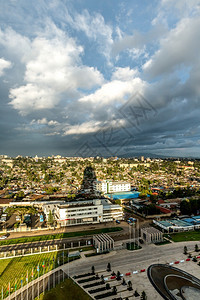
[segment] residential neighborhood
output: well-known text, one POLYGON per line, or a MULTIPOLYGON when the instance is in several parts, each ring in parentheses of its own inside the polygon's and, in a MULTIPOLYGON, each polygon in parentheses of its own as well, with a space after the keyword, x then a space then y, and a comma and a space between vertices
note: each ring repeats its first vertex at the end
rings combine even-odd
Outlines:
POLYGON ((187 217, 199 214, 200 210, 199 204, 200 190, 200 160, 166 159, 136 158, 128 159, 115 157, 111 158, 91 157, 87 158, 77 157, 62 157, 58 155, 50 157, 25 157, 19 156, 12 158, 5 155, 0 155, 0 224, 1 230, 26 230, 26 228, 47 228, 51 226, 70 226, 84 224, 91 224, 126 220, 129 212, 144 220, 148 220, 150 224, 155 218, 164 220, 170 217, 177 218, 183 214, 187 217))

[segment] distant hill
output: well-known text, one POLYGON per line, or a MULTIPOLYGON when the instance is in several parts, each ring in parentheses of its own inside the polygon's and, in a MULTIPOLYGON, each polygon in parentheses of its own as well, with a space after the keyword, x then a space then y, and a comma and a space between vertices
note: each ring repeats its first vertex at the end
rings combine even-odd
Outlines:
POLYGON ((169 158, 178 159, 178 158, 183 159, 197 159, 198 161, 199 157, 189 156, 181 157, 183 156, 176 156, 164 155, 152 153, 144 153, 140 152, 142 153, 134 152, 126 152, 117 156, 120 158, 129 158, 133 157, 140 158, 142 156, 144 156, 144 158, 158 158, 165 159, 169 158))
POLYGON ((143 153, 131 152, 128 152, 118 155, 118 157, 123 158, 138 157, 136 158, 143 156, 146 158, 148 157, 151 158, 168 158, 171 156, 166 156, 158 154, 152 153, 143 153))

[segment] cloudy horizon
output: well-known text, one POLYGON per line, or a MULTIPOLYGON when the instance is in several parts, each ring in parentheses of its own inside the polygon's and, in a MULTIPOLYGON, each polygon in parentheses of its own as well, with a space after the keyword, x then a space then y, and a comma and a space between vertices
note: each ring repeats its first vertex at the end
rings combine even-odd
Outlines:
POLYGON ((132 156, 136 153, 180 157, 200 157, 200 125, 199 121, 200 101, 200 70, 200 0, 176 0, 144 1, 140 4, 137 0, 131 1, 113 0, 96 2, 91 0, 42 0, 35 2, 23 0, 0 0, 0 16, 1 20, 0 33, 0 84, 1 88, 0 133, 1 141, 0 154, 38 156, 60 155, 65 156, 124 156, 132 156))

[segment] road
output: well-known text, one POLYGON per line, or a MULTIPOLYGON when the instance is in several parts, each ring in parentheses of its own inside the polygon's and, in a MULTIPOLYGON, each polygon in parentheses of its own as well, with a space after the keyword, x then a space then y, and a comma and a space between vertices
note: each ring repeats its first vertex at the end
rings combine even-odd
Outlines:
MULTIPOLYGON (((67 238, 59 239, 33 242, 18 244, 0 246, 0 252, 15 251, 24 249, 24 250, 32 248, 45 247, 49 246, 65 244, 66 249, 67 248, 71 248, 71 243, 74 243, 73 247, 78 247, 80 241, 80 246, 86 245, 86 241, 92 241, 92 236, 79 236, 81 237, 67 238)), ((123 231, 111 232, 109 234, 115 241, 120 240, 127 239, 129 236, 129 225, 125 222, 121 222, 118 226, 123 228, 123 231)), ((96 229, 105 228, 104 224, 100 224, 100 227, 99 225, 93 226, 87 226, 75 228, 69 228, 67 232, 73 232, 87 230, 91 230, 96 229)), ((110 223, 106 227, 116 227, 116 224, 110 223)), ((58 231, 52 233, 56 234, 54 233, 63 233, 64 231, 60 229, 60 232, 58 231)), ((23 237, 28 235, 23 233, 23 237)), ((42 232, 43 234, 44 236, 44 232, 42 232)), ((10 240, 10 235, 9 238, 10 240)))
POLYGON ((137 268, 142 268, 145 264, 158 263, 158 262, 167 263, 178 260, 187 258, 183 253, 183 249, 185 245, 188 247, 188 250, 194 250, 194 245, 198 242, 182 242, 180 243, 173 243, 160 246, 156 246, 153 244, 148 245, 144 245, 142 249, 134 251, 123 250, 119 250, 111 252, 111 253, 94 257, 88 258, 84 260, 78 261, 73 262, 73 269, 72 274, 76 274, 77 272, 81 273, 87 271, 91 268, 92 265, 95 265, 96 269, 100 270, 105 268, 109 261, 114 268, 121 267, 129 269, 134 269, 137 265, 137 268))
MULTIPOLYGON (((30 242, 29 243, 15 244, 10 245, 0 246, 0 252, 4 252, 21 250, 24 249, 24 250, 32 248, 45 247, 58 245, 65 244, 66 249, 67 248, 71 248, 71 243, 73 243, 73 247, 77 247, 81 246, 86 245, 86 241, 90 241, 92 244, 92 236, 79 236, 81 237, 67 238, 59 239, 42 241, 30 242)), ((125 226, 120 226, 123 227, 123 231, 110 233, 109 234, 115 241, 125 239, 129 237, 128 229, 128 225, 125 224, 125 226)))

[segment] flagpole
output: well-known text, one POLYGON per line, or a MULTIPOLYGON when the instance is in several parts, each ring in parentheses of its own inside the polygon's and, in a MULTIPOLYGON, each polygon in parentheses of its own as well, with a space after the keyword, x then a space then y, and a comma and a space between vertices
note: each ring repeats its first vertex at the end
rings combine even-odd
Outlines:
MULTIPOLYGON (((64 249, 63 251, 63 269, 64 269, 64 249)), ((61 270, 63 271, 63 283, 64 281, 64 270, 61 270)))
POLYGON ((27 271, 27 300, 28 300, 28 269, 27 271))
POLYGON ((33 300, 33 278, 32 280, 32 300, 33 300))
POLYGON ((68 250, 68 279, 69 277, 69 248, 68 250))
POLYGON ((15 300, 16 300, 16 292, 17 288, 16 277, 15 279, 15 300))
POLYGON ((39 263, 38 265, 38 300, 39 298, 39 263))
MULTIPOLYGON (((55 286, 55 272, 53 272, 53 289, 55 286)), ((53 263, 54 261, 53 266, 53 271, 55 268, 55 258, 53 256, 53 263)))
MULTIPOLYGON (((50 274, 48 281, 48 292, 50 289, 50 282, 51 276, 50 274)), ((49 257, 48 268, 48 273, 50 269, 50 259, 49 257)))
POLYGON ((32 269, 32 275, 31 273, 32 279, 32 300, 34 300, 33 293, 33 267, 32 269))
POLYGON ((44 279, 45 265, 43 261, 43 263, 43 296, 44 294, 44 279))
MULTIPOLYGON (((60 270, 58 273, 58 283, 60 283, 60 270)), ((60 266, 60 256, 58 256, 58 266, 60 266)), ((58 255, 59 255, 59 254, 58 253, 58 255)))
POLYGON ((24 300, 22 299, 23 295, 22 296, 23 293, 23 289, 22 291, 23 283, 23 279, 21 279, 21 300, 24 300))

